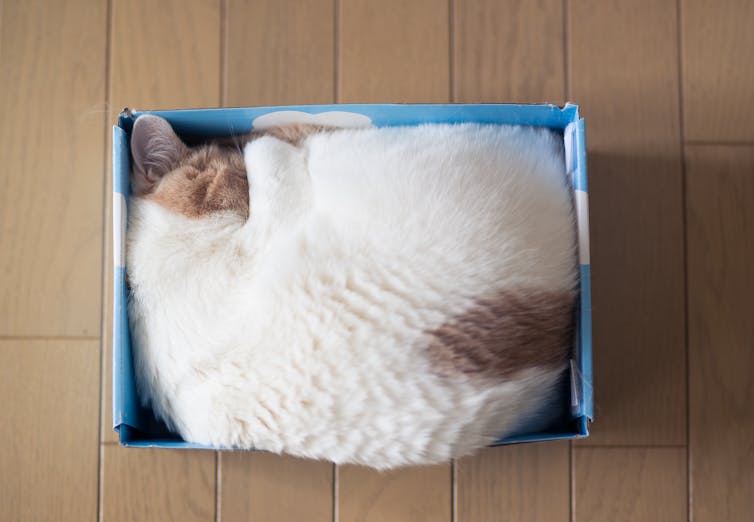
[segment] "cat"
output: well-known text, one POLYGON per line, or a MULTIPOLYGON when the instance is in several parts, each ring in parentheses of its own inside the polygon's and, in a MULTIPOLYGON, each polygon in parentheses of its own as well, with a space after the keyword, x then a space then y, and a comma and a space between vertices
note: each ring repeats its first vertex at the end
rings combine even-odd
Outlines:
POLYGON ((576 233, 571 191, 564 167, 562 137, 547 129, 482 124, 428 124, 410 127, 339 129, 303 125, 252 133, 243 148, 216 142, 189 148, 164 119, 150 114, 136 119, 131 136, 132 169, 127 241, 130 322, 138 392, 144 404, 186 441, 227 448, 252 448, 383 469, 441 462, 468 454, 524 426, 557 399, 573 338, 573 314, 577 284, 576 233))

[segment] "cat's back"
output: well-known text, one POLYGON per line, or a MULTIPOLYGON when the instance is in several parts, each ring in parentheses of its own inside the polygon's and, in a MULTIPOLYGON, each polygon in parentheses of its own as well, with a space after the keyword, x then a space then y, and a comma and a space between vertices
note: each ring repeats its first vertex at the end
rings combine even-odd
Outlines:
POLYGON ((290 234, 276 240, 257 278, 271 289, 259 303, 272 314, 264 319, 266 352, 285 361, 306 361, 303 380, 288 364, 278 364, 279 375, 259 370, 259 386, 265 393, 281 383, 297 382, 298 390, 279 391, 308 398, 310 409, 283 411, 288 428, 276 448, 345 462, 344 455, 352 451, 359 463, 405 463, 420 453, 435 461, 464 453, 515 427, 553 392, 570 347, 570 327, 575 278, 574 231, 571 198, 558 137, 546 130, 479 125, 432 125, 409 128, 347 130, 313 136, 304 144, 312 190, 310 214, 290 234), (337 445, 324 451, 314 445, 331 443, 328 436, 303 449, 294 438, 300 433, 319 430, 339 434, 337 445))
POLYGON ((574 234, 571 192, 566 179, 561 138, 550 130, 529 127, 471 124, 434 124, 411 127, 375 128, 338 131, 314 136, 308 140, 308 165, 312 187, 312 233, 316 236, 320 227, 332 232, 337 240, 370 250, 369 255, 383 265, 408 270, 413 267, 426 274, 444 273, 458 279, 459 284, 473 284, 467 290, 474 292, 495 282, 517 279, 543 286, 566 286, 571 284, 574 234))
POLYGON ((429 124, 420 126, 347 129, 312 136, 307 142, 308 160, 316 200, 322 207, 341 208, 351 202, 361 206, 365 203, 385 204, 384 198, 398 206, 404 202, 406 211, 416 213, 417 205, 434 203, 439 206, 452 202, 472 209, 491 196, 503 198, 524 197, 543 198, 561 193, 564 186, 562 139, 547 129, 515 126, 472 124, 429 124), (332 196, 339 192, 338 204, 330 205, 332 196))

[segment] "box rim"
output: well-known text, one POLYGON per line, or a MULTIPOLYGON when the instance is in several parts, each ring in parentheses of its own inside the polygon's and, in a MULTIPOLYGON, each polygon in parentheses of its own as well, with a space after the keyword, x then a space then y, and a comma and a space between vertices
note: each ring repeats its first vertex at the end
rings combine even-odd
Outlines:
MULTIPOLYGON (((255 114, 259 116, 281 111, 297 111, 314 115, 326 112, 341 111, 374 114, 380 111, 402 111, 420 109, 415 115, 429 111, 444 111, 444 118, 486 109, 530 112, 539 123, 549 114, 558 125, 536 125, 562 130, 566 141, 568 133, 572 133, 572 173, 575 190, 588 194, 586 163, 585 122, 579 115, 579 105, 568 103, 561 107, 550 104, 340 104, 284 106, 136 111, 124 110, 113 129, 113 198, 118 195, 128 201, 128 173, 129 165, 128 136, 134 120, 143 114, 156 114, 179 126, 196 117, 206 116, 219 117, 227 121, 230 111, 240 116, 255 114)), ((134 385, 128 392, 121 376, 123 367, 132 366, 125 289, 125 258, 121 255, 122 266, 115 266, 113 301, 113 429, 119 433, 119 443, 124 446, 205 449, 232 449, 206 446, 177 440, 137 439, 134 432, 139 432, 133 424, 150 423, 150 419, 139 419, 132 413, 140 411, 134 385)), ((588 260, 588 207, 584 209, 587 220, 586 229, 586 263, 579 263, 579 318, 577 329, 577 344, 574 354, 577 364, 572 372, 572 420, 577 426, 574 431, 561 433, 541 433, 510 436, 496 442, 493 446, 514 443, 581 438, 589 435, 588 425, 593 418, 590 264, 588 260)), ((114 262, 118 261, 116 252, 122 248, 125 237, 124 229, 116 235, 115 228, 125 223, 127 203, 113 206, 114 241, 119 236, 122 244, 113 246, 114 262)), ((414 125, 433 120, 424 114, 414 125)), ((245 132, 252 128, 247 129, 233 128, 229 130, 245 132)), ((509 124, 528 125, 525 123, 504 123, 509 124)), ((489 123, 502 123, 498 120, 489 123)))

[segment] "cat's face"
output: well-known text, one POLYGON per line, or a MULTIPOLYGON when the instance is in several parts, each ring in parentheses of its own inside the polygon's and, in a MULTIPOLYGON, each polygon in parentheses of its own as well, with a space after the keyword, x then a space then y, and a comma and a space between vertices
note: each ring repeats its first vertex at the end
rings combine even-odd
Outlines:
POLYGON ((246 219, 249 213, 249 191, 243 155, 239 148, 208 144, 190 148, 183 143, 166 120, 152 115, 143 115, 136 120, 131 137, 131 148, 133 163, 131 174, 131 189, 134 196, 151 200, 171 210, 193 218, 201 218, 217 212, 233 212, 246 219))

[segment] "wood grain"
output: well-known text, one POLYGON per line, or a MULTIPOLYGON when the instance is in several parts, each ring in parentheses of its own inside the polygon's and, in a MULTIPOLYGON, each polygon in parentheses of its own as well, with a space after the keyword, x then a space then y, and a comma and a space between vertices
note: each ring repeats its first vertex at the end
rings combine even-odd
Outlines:
POLYGON ((125 106, 141 109, 158 109, 211 107, 220 105, 220 0, 169 0, 156 3, 145 0, 136 0, 127 2, 114 2, 112 7, 111 82, 110 104, 116 111, 125 106))
POLYGON ((229 0, 227 9, 226 106, 245 106, 332 103, 334 96, 334 0, 268 0, 252 2, 229 0))
POLYGON ((98 454, 97 419, 98 362, 97 340, 55 341, 0 340, 0 397, 4 400, 0 412, 0 520, 17 522, 55 519, 65 521, 95 520, 97 513, 98 454))
POLYGON ((469 522, 568 521, 570 517, 570 459, 568 442, 551 442, 547 443, 524 444, 484 449, 477 455, 458 460, 456 464, 457 472, 456 482, 457 494, 457 522, 469 522))
POLYGON ((261 452, 232 454, 221 453, 222 472, 221 493, 222 522, 265 521, 284 522, 288 521, 329 522, 333 520, 333 465, 326 462, 307 460, 261 452))
POLYGON ((350 0, 340 2, 339 53, 338 101, 343 103, 356 102, 421 102, 448 102, 450 86, 449 47, 449 5, 447 0, 417 0, 409 2, 398 0, 387 0, 379 2, 368 0, 350 0))
POLYGON ((459 0, 454 3, 454 101, 467 103, 482 102, 518 102, 522 103, 549 102, 561 104, 565 102, 563 12, 563 0, 540 0, 536 1, 516 0, 459 0))
MULTIPOLYGON (((299 0, 248 2, 229 0, 226 13, 227 21, 225 82, 227 95, 223 103, 236 106, 329 103, 334 102, 334 0, 303 1, 299 0)), ((282 522, 290 520, 332 520, 333 506, 333 468, 331 464, 262 453, 226 452, 221 454, 221 515, 223 520, 274 520, 282 522)))
POLYGON ((750 520, 754 507, 754 352, 754 280, 752 269, 754 265, 754 147, 692 146, 686 148, 690 378, 690 437, 691 483, 693 494, 693 521, 727 520, 732 522, 750 520))
POLYGON ((754 141, 754 72, 750 57, 754 55, 754 32, 750 29, 754 24, 754 3, 749 0, 729 0, 722 2, 712 2, 704 0, 682 0, 683 85, 686 140, 724 141, 754 141))
MULTIPOLYGON (((160 109, 220 106, 220 1, 190 0, 172 0, 158 3, 143 0, 125 2, 114 2, 112 8, 112 21, 110 79, 110 121, 114 123, 121 108, 160 109)), ((105 355, 103 363, 102 439, 113 443, 117 438, 112 429, 112 269, 112 200, 110 148, 111 134, 108 128, 108 158, 107 193, 105 213, 106 233, 106 251, 104 260, 105 280, 103 291, 103 341, 105 355)))
POLYGON ((676 445, 686 444, 683 223, 679 102, 675 0, 638 0, 633 2, 593 0, 570 2, 570 96, 581 105, 587 122, 589 164, 596 420, 591 437, 583 442, 588 445, 676 445))
POLYGON ((358 466, 339 466, 338 518, 339 522, 378 522, 382 521, 399 522, 439 522, 451 520, 451 469, 449 465, 405 468, 389 472, 377 472, 369 468, 358 466))
MULTIPOLYGON (((752 2, 548 0, 435 0, 372 2, 365 0, 264 1, 218 0, 19 2, 0 0, 0 159, 0 385, 0 485, 0 520, 96 520, 97 516, 97 335, 103 335, 103 427, 102 520, 214 520, 216 485, 222 496, 218 520, 240 516, 316 519, 333 501, 325 466, 284 458, 223 454, 222 483, 215 485, 213 454, 118 448, 110 431, 110 197, 102 220, 102 165, 109 148, 110 124, 123 104, 141 108, 332 102, 339 88, 342 101, 448 101, 452 70, 456 101, 562 101, 567 93, 588 119, 591 188, 597 418, 592 439, 574 445, 574 520, 686 520, 682 240, 678 74, 682 73, 685 137, 692 142, 754 142, 754 73, 746 60, 754 51, 752 2), (103 220, 107 231, 106 284, 100 289, 99 263, 103 220), (92 340, 23 340, 17 336, 83 336, 92 340), (562 70, 562 37, 566 39, 568 71, 562 70), (586 447, 582 445, 627 444, 632 448, 586 447), (108 26, 110 30, 110 65, 106 65, 108 26), (677 49, 679 7, 682 50, 677 49), (568 92, 562 88, 563 74, 571 78, 568 92)), ((687 146, 687 180, 688 300, 691 519, 748 521, 754 508, 752 349, 752 203, 753 147, 687 146)), ((559 469, 564 466, 563 444, 494 449, 457 463, 458 520, 559 519, 563 503, 559 469)), ((339 470, 341 520, 449 519, 450 469, 442 465, 434 471, 405 470, 386 476, 346 467, 339 470)))
POLYGON ((102 232, 102 187, 103 142, 102 127, 105 93, 106 8, 103 0, 77 0, 62 4, 36 0, 27 2, 8 2, 3 5, 0 53, 0 112, 2 116, 0 131, 0 284, 0 336, 80 336, 95 337, 99 336, 102 232))
MULTIPOLYGON (((449 2, 440 0, 420 0, 412 2, 389 1, 350 0, 339 3, 338 50, 338 102, 448 102, 450 98, 449 2)), ((338 515, 340 521, 415 520, 449 520, 451 516, 451 466, 447 464, 431 467, 409 468, 383 473, 357 466, 338 467, 338 515)))
POLYGON ((579 447, 574 450, 574 485, 576 522, 633 522, 638 521, 685 522, 687 518, 686 448, 583 448, 579 447))
POLYGON ((103 520, 110 522, 141 522, 177 520, 185 522, 209 522, 215 520, 215 453, 206 451, 129 448, 113 445, 105 445, 102 476, 104 481, 102 503, 103 520))
POLYGON ((3 32, 3 10, 4 0, 0 0, 0 53, 2 52, 3 32))
MULTIPOLYGON (((469 103, 492 102, 565 102, 565 78, 563 20, 563 2, 552 0, 532 2, 515 0, 460 0, 453 3, 454 35, 454 101, 469 103)), ((570 447, 568 443, 520 445, 485 450, 476 456, 459 460, 456 464, 457 518, 459 522, 474 521, 567 520, 570 515, 570 447)))

